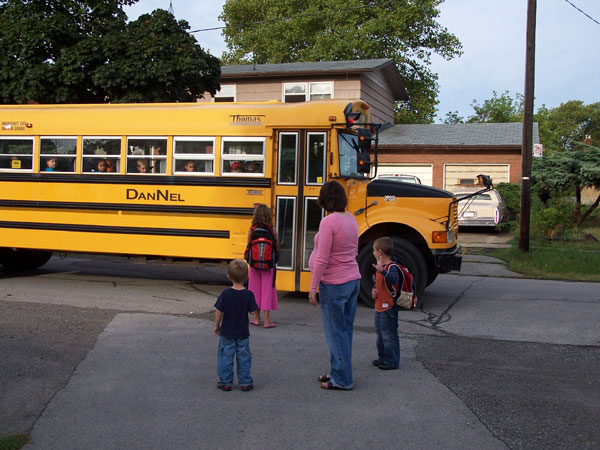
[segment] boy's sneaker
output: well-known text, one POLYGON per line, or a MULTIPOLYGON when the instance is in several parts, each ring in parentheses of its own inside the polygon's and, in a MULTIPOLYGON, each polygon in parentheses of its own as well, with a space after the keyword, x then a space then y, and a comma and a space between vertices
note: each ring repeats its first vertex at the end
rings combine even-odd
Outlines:
POLYGON ((241 386, 241 391, 243 392, 247 392, 253 389, 253 385, 252 384, 250 385, 241 386))
POLYGON ((389 370, 398 369, 398 367, 395 367, 391 365, 384 363, 380 363, 378 366, 379 369, 384 370, 389 370))
POLYGON ((232 387, 223 383, 218 383, 217 386, 217 388, 223 391, 228 392, 232 390, 232 387))
POLYGON ((372 363, 374 366, 378 367, 384 364, 381 360, 377 359, 375 360, 373 360, 372 363))

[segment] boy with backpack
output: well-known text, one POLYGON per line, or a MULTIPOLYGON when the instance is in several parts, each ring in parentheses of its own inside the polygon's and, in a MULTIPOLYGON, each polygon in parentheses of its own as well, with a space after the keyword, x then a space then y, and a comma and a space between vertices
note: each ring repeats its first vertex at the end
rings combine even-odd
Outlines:
POLYGON ((400 349, 398 331, 398 307, 396 303, 397 292, 403 287, 400 283, 400 267, 392 260, 393 248, 393 241, 388 237, 382 237, 375 240, 373 244, 373 254, 377 262, 373 266, 376 271, 376 282, 371 294, 375 302, 375 326, 377 338, 376 344, 379 357, 371 363, 382 370, 399 369, 400 357, 400 349))

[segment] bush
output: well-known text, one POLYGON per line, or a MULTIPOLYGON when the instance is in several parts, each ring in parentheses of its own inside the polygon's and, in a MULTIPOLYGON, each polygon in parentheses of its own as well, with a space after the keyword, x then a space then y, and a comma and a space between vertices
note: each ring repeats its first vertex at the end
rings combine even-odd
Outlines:
POLYGON ((495 188, 500 194, 504 200, 506 204, 510 214, 511 219, 517 217, 520 211, 520 183, 499 183, 495 188))
POLYGON ((540 201, 532 201, 531 220, 531 231, 534 236, 550 238, 551 239, 565 239, 573 237, 576 231, 576 227, 573 223, 572 216, 574 206, 564 198, 550 199, 547 204, 543 205, 540 201))

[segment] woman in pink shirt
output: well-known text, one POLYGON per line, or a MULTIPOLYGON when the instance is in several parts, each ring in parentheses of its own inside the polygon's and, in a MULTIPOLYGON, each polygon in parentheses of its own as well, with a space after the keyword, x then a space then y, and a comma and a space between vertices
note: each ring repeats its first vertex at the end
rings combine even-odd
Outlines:
POLYGON ((330 351, 331 368, 329 373, 318 378, 322 389, 335 389, 348 390, 353 389, 352 370, 352 349, 353 325, 361 277, 356 259, 358 247, 358 225, 353 215, 346 211, 347 199, 343 186, 336 181, 329 181, 322 186, 317 204, 329 214, 320 221, 319 230, 314 239, 314 248, 309 260, 309 266, 312 276, 309 294, 309 302, 316 307, 320 300, 325 335, 330 351), (319 297, 317 301, 317 289, 319 297))

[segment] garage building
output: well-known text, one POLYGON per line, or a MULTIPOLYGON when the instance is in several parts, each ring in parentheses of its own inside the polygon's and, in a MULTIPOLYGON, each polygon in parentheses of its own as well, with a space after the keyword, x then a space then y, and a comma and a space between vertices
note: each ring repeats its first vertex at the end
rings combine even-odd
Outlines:
MULTIPOLYGON (((494 184, 505 182, 520 182, 521 173, 522 123, 469 123, 465 124, 405 124, 391 125, 380 131, 378 160, 380 165, 378 174, 389 173, 400 173, 418 176, 424 184, 452 191, 458 188, 473 186, 479 173, 490 175, 494 184)), ((533 132, 533 143, 539 143, 538 123, 534 123, 533 132)))

